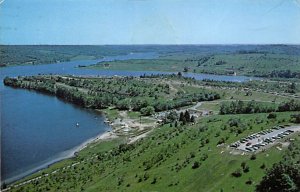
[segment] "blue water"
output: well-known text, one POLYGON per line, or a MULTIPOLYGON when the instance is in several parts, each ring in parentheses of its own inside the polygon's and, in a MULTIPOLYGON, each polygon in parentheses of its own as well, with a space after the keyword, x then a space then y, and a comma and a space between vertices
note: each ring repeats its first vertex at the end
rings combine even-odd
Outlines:
POLYGON ((2 131, 1 136, 2 178, 12 180, 21 176, 28 171, 32 171, 48 162, 58 160, 65 155, 70 155, 63 153, 79 145, 86 140, 109 129, 109 127, 104 123, 102 115, 92 111, 83 109, 70 104, 67 104, 55 97, 45 95, 32 91, 10 88, 6 88, 3 92, 1 123, 2 131), (79 127, 75 126, 78 121, 79 127))
MULTIPOLYGON (((103 123, 103 116, 95 111, 79 108, 69 103, 66 103, 54 97, 32 91, 21 89, 16 89, 4 86, 2 82, 5 76, 13 77, 18 76, 44 74, 96 75, 107 76, 117 75, 126 76, 139 76, 145 74, 160 74, 163 72, 153 71, 121 71, 81 69, 76 67, 79 65, 88 65, 103 61, 137 59, 148 59, 158 57, 157 53, 133 53, 133 54, 103 58, 98 60, 78 61, 65 62, 48 65, 24 66, 20 66, 1 68, 0 82, 1 100, 1 180, 9 182, 16 180, 69 155, 78 146, 87 140, 110 129, 107 125, 103 123), (74 126, 79 121, 80 127, 74 126)), ((207 79, 231 81, 246 81, 250 79, 249 77, 239 76, 225 76, 185 73, 182 75, 199 79, 207 79)), ((163 74, 170 74, 166 72, 163 74)))
MULTIPOLYGON (((131 53, 133 54, 119 56, 107 57, 101 59, 95 60, 78 61, 64 62, 48 65, 48 64, 32 66, 22 66, 8 67, 0 69, 2 73, 1 76, 3 77, 8 76, 12 77, 13 76, 18 76, 44 74, 60 74, 81 75, 88 76, 86 75, 98 76, 96 75, 103 76, 111 76, 115 75, 124 76, 138 76, 146 74, 146 75, 157 74, 174 74, 174 72, 147 71, 127 71, 121 70, 123 71, 113 70, 98 70, 82 68, 76 68, 80 65, 87 65, 96 64, 97 62, 117 60, 140 59, 149 59, 158 57, 158 54, 154 53, 131 53)), ((240 82, 247 81, 251 79, 259 79, 251 77, 243 76, 236 76, 214 75, 209 74, 187 73, 183 73, 183 76, 188 77, 192 77, 198 80, 208 79, 215 80, 223 81, 240 82)))

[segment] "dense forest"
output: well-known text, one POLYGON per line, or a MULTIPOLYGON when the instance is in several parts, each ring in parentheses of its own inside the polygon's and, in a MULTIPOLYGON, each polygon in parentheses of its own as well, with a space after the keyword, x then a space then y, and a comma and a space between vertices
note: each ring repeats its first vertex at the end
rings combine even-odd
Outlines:
POLYGON ((100 78, 84 78, 55 76, 30 76, 32 77, 4 78, 4 84, 9 86, 36 90, 42 92, 54 95, 58 97, 84 107, 101 109, 113 106, 121 110, 127 110, 140 111, 144 114, 151 114, 155 111, 164 111, 190 105, 194 102, 215 100, 220 98, 219 94, 203 89, 197 89, 197 91, 186 92, 180 91, 172 94, 168 83, 155 83, 157 79, 138 78, 130 77, 100 78))

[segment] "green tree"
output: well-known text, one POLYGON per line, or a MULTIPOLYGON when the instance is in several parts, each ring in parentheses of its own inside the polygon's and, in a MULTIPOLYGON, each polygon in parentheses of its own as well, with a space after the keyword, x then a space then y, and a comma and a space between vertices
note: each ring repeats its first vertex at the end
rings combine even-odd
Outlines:
POLYGON ((130 103, 129 99, 125 99, 118 101, 116 105, 116 109, 117 108, 121 110, 128 110, 130 107, 130 103))
POLYGON ((191 122, 195 122, 195 117, 196 116, 192 115, 190 120, 191 122))
POLYGON ((184 119, 185 117, 186 122, 191 122, 191 118, 190 114, 188 110, 186 110, 184 114, 184 119))
POLYGON ((155 111, 154 107, 150 106, 148 106, 143 108, 140 110, 140 111, 142 115, 147 115, 145 116, 151 115, 155 113, 155 111))
POLYGON ((262 180, 256 187, 256 191, 259 192, 272 192, 276 191, 285 192, 298 192, 300 189, 300 175, 299 164, 298 166, 294 164, 290 163, 281 163, 283 162, 276 164, 267 172, 266 176, 264 176, 262 180))
POLYGON ((276 119, 277 115, 274 113, 269 113, 267 117, 269 119, 276 119))
POLYGON ((295 114, 291 115, 291 119, 293 119, 291 121, 295 123, 300 123, 300 112, 299 114, 295 114))

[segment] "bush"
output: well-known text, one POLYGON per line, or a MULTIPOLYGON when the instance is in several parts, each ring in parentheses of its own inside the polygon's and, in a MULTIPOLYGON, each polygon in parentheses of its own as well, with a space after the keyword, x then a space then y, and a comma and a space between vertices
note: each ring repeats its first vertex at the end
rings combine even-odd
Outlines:
POLYGON ((195 161, 192 166, 192 169, 195 169, 199 168, 200 164, 198 161, 195 161))
POLYGON ((223 137, 218 141, 217 145, 219 145, 225 143, 225 139, 223 137))
POLYGON ((249 172, 249 166, 246 165, 243 169, 244 174, 245 173, 249 172))
POLYGON ((147 172, 145 172, 143 176, 144 181, 148 180, 149 176, 147 172))
POLYGON ((148 115, 146 116, 151 115, 155 113, 155 111, 154 107, 150 106, 148 106, 146 107, 141 109, 140 111, 142 115, 148 115))
POLYGON ((246 162, 242 162, 241 165, 242 169, 245 169, 246 165, 246 162))
POLYGON ((228 123, 230 127, 235 127, 233 126, 238 127, 240 124, 240 119, 230 119, 228 122, 228 123))
POLYGON ((269 113, 267 117, 269 119, 276 119, 277 115, 274 113, 269 113))
POLYGON ((205 161, 208 157, 208 155, 207 154, 203 154, 201 158, 201 161, 205 161))
POLYGON ((231 174, 231 175, 235 177, 241 177, 242 175, 241 169, 238 169, 231 174))
POLYGON ((151 184, 155 184, 157 182, 157 178, 155 177, 154 177, 151 183, 151 184))
POLYGON ((252 181, 250 177, 245 183, 245 184, 250 185, 252 184, 252 181))
POLYGON ((291 122, 298 123, 300 123, 300 114, 295 114, 291 115, 291 122))
POLYGON ((190 158, 194 158, 195 157, 195 153, 193 152, 190 153, 190 158))
POLYGON ((256 155, 254 154, 252 154, 250 158, 250 160, 255 160, 256 159, 256 155))

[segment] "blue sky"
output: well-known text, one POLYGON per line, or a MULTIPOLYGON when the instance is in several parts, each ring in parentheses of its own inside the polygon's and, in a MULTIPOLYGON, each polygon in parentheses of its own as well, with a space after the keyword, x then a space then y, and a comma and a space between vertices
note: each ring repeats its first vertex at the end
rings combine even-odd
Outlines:
POLYGON ((0 0, 0 44, 262 44, 277 43, 300 44, 300 0, 0 0))

